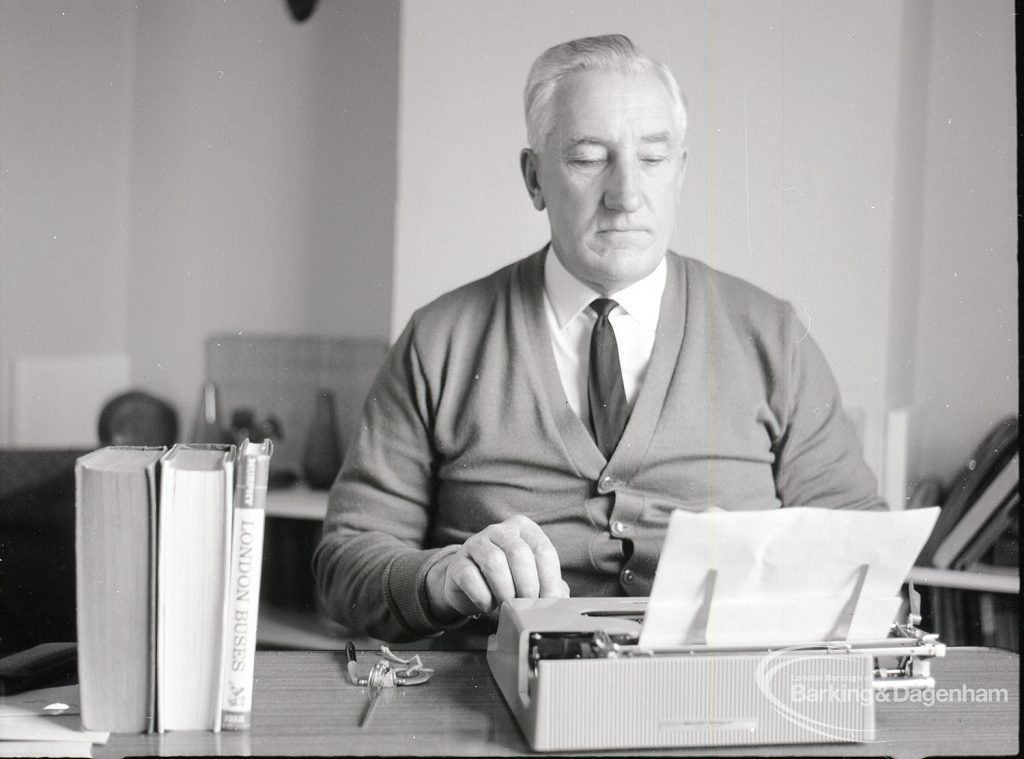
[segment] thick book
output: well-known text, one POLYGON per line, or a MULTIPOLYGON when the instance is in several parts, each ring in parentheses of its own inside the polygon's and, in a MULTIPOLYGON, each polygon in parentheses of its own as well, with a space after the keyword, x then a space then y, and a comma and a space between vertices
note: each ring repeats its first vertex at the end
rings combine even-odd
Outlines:
POLYGON ((157 595, 157 730, 220 730, 224 651, 226 641, 231 515, 235 446, 222 444, 194 445, 177 444, 161 458, 158 546, 157 595))
POLYGON ((232 533, 230 581, 229 585, 227 651, 224 664, 224 688, 222 696, 222 727, 226 730, 248 730, 251 724, 252 694, 261 579, 266 495, 273 444, 269 438, 259 445, 246 439, 238 447, 232 533))
MULTIPOLYGON (((937 547, 932 558, 933 565, 940 568, 949 568, 957 558, 1017 489, 1019 484, 1019 455, 1014 453, 1010 458, 999 470, 937 547)), ((990 537, 993 543, 998 536, 1001 530, 990 537)))
POLYGON ((1008 416, 1001 420, 990 429, 958 476, 942 508, 931 535, 919 555, 917 563, 921 565, 932 565, 935 552, 969 508, 1017 449, 1018 435, 1018 421, 1016 416, 1008 416))
POLYGON ((167 449, 160 447, 106 447, 80 457, 76 463, 76 573, 78 664, 82 726, 87 730, 117 732, 146 732, 154 728, 155 690, 155 621, 156 520, 158 489, 158 461, 167 449))

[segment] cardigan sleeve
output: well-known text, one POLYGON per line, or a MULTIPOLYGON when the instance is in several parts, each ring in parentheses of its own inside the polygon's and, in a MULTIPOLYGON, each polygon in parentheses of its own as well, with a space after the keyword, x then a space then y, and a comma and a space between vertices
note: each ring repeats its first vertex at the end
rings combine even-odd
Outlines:
POLYGON ((415 327, 411 321, 389 354, 370 391, 339 475, 331 489, 322 537, 312 560, 322 605, 329 616, 345 626, 387 641, 410 640, 436 634, 454 625, 442 625, 431 615, 426 595, 425 578, 432 565, 458 547, 424 548, 433 509, 435 453, 431 435, 432 401, 414 339, 415 327))
POLYGON ((822 352, 796 315, 791 305, 786 304, 786 381, 784 385, 781 434, 774 442, 775 461, 773 466, 777 492, 783 507, 796 506, 860 509, 886 509, 886 504, 877 494, 877 481, 864 459, 860 442, 854 427, 842 405, 838 386, 822 352))

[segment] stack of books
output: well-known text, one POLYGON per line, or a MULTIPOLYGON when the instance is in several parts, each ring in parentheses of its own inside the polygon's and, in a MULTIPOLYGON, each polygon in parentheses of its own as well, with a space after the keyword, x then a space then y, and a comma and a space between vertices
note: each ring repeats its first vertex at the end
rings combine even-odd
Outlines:
POLYGON ((82 724, 87 729, 120 732, 245 729, 249 723, 261 565, 265 493, 272 443, 254 444, 246 440, 241 446, 212 444, 176 445, 171 448, 109 446, 81 457, 76 464, 76 545, 79 677, 82 724))
MULTIPOLYGON (((936 525, 918 560, 919 565, 991 575, 1017 574, 1019 565, 1019 457, 1017 416, 1001 419, 984 438, 958 476, 944 502, 936 525)), ((930 593, 930 624, 951 645, 984 645, 1019 650, 1019 617, 1016 594, 934 587, 930 593)))

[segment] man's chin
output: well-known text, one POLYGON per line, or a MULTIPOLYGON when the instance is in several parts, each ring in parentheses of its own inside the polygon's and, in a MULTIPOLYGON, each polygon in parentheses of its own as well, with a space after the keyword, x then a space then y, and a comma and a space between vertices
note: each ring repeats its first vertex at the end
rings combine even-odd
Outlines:
POLYGON ((652 261, 657 262, 663 254, 657 252, 649 237, 648 237, 639 245, 637 240, 627 240, 605 241, 603 245, 594 246, 593 251, 601 262, 611 269, 642 267, 652 261))
POLYGON ((596 278, 603 282, 607 288, 622 289, 644 278, 654 271, 664 254, 657 254, 651 249, 639 250, 631 248, 608 248, 603 250, 600 255, 600 264, 595 272, 596 278))

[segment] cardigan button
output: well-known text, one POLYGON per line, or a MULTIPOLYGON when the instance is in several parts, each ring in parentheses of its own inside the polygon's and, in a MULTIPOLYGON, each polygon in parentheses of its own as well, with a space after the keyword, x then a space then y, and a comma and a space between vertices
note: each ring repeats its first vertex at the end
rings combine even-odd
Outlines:
POLYGON ((629 569, 625 569, 621 574, 621 579, 623 584, 630 585, 635 581, 636 577, 634 572, 629 569))
POLYGON ((622 522, 617 520, 612 522, 611 527, 612 533, 617 535, 622 534, 627 531, 627 526, 622 522))

